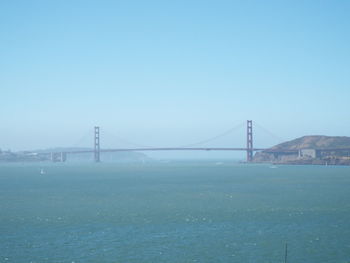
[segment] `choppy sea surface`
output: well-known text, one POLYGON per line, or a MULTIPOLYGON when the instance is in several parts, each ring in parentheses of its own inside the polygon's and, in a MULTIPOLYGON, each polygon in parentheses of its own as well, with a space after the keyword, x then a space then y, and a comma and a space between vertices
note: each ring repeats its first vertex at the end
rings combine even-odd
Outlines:
POLYGON ((0 262, 52 262, 77 263, 82 262, 141 263, 224 262, 255 263, 284 262, 284 246, 288 242, 288 263, 350 262, 350 167, 312 166, 288 166, 250 165, 227 162, 206 161, 200 162, 179 162, 140 164, 68 164, 0 164, 0 262), (39 173, 43 167, 45 174, 39 173))

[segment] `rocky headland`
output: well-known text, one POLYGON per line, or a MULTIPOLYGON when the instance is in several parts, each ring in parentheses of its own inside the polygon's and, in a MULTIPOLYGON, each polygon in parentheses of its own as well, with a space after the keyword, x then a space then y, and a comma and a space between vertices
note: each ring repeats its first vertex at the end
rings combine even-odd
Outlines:
POLYGON ((350 137, 340 136, 323 136, 317 135, 315 136, 306 136, 282 143, 263 151, 258 152, 254 155, 253 162, 260 163, 289 164, 304 164, 327 165, 350 165, 350 137))

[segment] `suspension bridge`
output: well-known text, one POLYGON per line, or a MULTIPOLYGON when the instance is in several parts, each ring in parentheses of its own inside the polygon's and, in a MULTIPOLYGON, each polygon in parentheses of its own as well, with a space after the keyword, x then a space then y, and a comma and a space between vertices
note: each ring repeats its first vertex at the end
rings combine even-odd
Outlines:
MULTIPOLYGON (((254 154, 254 152, 268 150, 267 148, 257 148, 253 146, 253 120, 247 120, 246 125, 246 147, 146 147, 124 148, 110 148, 102 149, 100 146, 100 127, 96 126, 94 127, 93 148, 89 149, 79 150, 73 150, 58 152, 53 152, 39 153, 42 155, 49 155, 49 157, 52 161, 65 162, 67 159, 67 155, 76 154, 81 154, 92 153, 94 158, 92 159, 96 162, 101 162, 101 153, 114 152, 136 151, 140 152, 149 151, 246 151, 246 162, 252 162, 254 154)), ((284 150, 279 149, 278 152, 293 152, 290 150, 284 150)), ((275 151, 270 149, 269 152, 275 151)), ((217 136, 213 138, 217 138, 217 136)), ((209 140, 205 140, 204 142, 209 140)))

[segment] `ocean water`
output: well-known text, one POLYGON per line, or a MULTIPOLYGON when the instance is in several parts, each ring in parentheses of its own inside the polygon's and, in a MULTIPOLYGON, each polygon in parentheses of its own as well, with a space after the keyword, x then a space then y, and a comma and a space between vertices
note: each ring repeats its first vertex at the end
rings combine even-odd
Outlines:
POLYGON ((284 262, 284 246, 288 242, 288 263, 350 262, 350 167, 312 166, 280 166, 274 169, 268 165, 249 165, 227 162, 204 161, 200 162, 177 162, 141 164, 68 164, 0 164, 0 262, 65 262, 69 263, 90 262, 133 263, 234 262, 245 263, 284 262), (43 166, 46 174, 39 174, 43 166))

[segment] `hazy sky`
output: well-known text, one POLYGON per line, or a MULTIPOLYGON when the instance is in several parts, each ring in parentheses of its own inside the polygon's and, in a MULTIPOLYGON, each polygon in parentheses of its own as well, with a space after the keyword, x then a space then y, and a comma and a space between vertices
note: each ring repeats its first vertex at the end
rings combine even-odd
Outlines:
MULTIPOLYGON (((350 135, 349 103, 350 89, 350 1, 189 1, 87 1, 10 0, 0 2, 0 66, 1 110, 0 148, 13 150, 91 144, 92 126, 99 125, 103 131, 146 145, 165 146, 182 145, 214 136, 248 119, 252 119, 281 138, 290 139, 307 134, 350 135)), ((243 128, 238 132, 209 145, 242 146, 246 142, 243 128)), ((270 135, 256 128, 255 146, 265 146, 277 142, 270 135)), ((117 142, 105 135, 102 147, 119 146, 117 142)))

